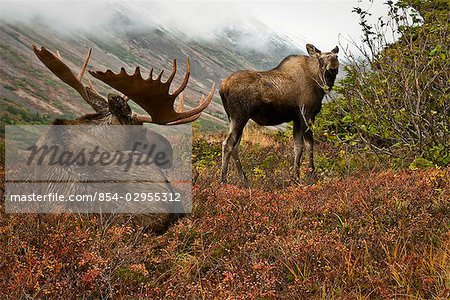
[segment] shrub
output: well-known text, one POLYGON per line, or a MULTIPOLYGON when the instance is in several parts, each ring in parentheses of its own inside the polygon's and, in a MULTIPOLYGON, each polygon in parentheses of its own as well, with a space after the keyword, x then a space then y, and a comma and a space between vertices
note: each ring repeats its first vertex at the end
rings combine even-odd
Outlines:
POLYGON ((391 0, 386 2, 389 7, 389 17, 387 21, 380 18, 376 25, 369 25, 367 19, 370 14, 359 8, 355 8, 355 12, 359 14, 363 31, 363 45, 359 47, 361 55, 355 56, 347 52, 346 57, 350 63, 344 68, 347 74, 337 87, 340 96, 334 101, 325 105, 323 112, 318 121, 318 125, 327 138, 336 142, 348 144, 356 149, 367 149, 378 155, 383 154, 400 158, 408 165, 418 157, 438 165, 446 165, 450 163, 450 103, 449 84, 450 80, 449 40, 449 24, 447 20, 448 1, 400 1, 394 4, 391 0), (400 39, 394 43, 388 42, 386 36, 390 30, 400 39), (411 11, 408 5, 416 9, 411 11))

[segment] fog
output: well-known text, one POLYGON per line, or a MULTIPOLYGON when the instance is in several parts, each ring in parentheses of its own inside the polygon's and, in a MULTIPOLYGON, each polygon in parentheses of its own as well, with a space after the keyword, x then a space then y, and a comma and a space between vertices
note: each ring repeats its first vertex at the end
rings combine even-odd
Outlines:
POLYGON ((117 1, 0 1, 0 19, 9 22, 44 22, 55 29, 62 32, 74 30, 81 30, 95 33, 97 29, 107 24, 117 12, 124 13, 133 22, 128 25, 137 30, 150 27, 162 27, 182 33, 189 39, 211 39, 217 33, 226 28, 239 28, 255 34, 266 34, 263 24, 268 27, 271 31, 284 33, 303 49, 305 42, 312 43, 324 50, 329 50, 340 42, 345 46, 349 39, 359 40, 361 34, 358 16, 351 12, 354 7, 359 6, 370 9, 373 14, 373 20, 387 14, 387 8, 383 1, 365 2, 361 4, 358 0, 341 1, 321 1, 246 1, 143 1, 139 2, 117 1))

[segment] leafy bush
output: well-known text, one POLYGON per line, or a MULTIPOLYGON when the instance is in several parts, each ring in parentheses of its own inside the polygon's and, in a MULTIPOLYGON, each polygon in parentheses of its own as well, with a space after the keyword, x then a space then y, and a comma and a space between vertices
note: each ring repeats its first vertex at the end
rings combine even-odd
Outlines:
POLYGON ((450 73, 449 44, 448 1, 400 1, 394 4, 391 0, 386 2, 389 7, 389 20, 378 19, 378 25, 369 25, 367 19, 370 13, 355 7, 355 12, 359 14, 363 31, 363 45, 359 47, 361 55, 355 56, 346 52, 346 57, 350 63, 345 68, 347 75, 337 87, 339 98, 324 106, 324 110, 318 121, 318 125, 328 139, 347 144, 356 148, 370 150, 378 155, 385 154, 403 159, 406 166, 418 157, 438 165, 446 165, 450 163, 450 73), (390 29, 399 38, 398 42, 390 43, 385 38, 390 29), (408 5, 412 5, 417 10, 411 10, 408 5))

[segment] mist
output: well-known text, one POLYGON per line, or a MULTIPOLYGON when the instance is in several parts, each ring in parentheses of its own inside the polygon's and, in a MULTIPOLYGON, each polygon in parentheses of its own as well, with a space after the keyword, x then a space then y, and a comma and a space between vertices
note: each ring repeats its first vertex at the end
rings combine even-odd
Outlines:
MULTIPOLYGON (((105 30, 112 30, 115 26, 110 26, 119 13, 124 15, 129 21, 127 30, 134 30, 138 31, 151 28, 162 28, 175 31, 183 35, 188 39, 198 40, 214 39, 215 35, 228 28, 239 29, 251 34, 243 41, 241 46, 258 48, 265 47, 260 42, 269 37, 270 32, 282 33, 300 47, 304 48, 306 42, 315 44, 320 49, 329 50, 339 43, 348 45, 348 40, 359 40, 361 33, 358 23, 358 16, 351 12, 354 6, 365 6, 356 0, 346 1, 329 1, 275 1, 270 2, 252 1, 243 2, 231 1, 144 1, 138 2, 118 1, 27 1, 1 2, 0 19, 7 22, 43 23, 63 34, 74 30, 87 32, 91 34, 103 34, 105 30)), ((374 20, 379 16, 386 16, 387 8, 381 0, 372 3, 366 2, 365 7, 370 9, 374 16, 374 20)))
POLYGON ((178 31, 192 38, 206 38, 213 33, 221 30, 226 27, 244 25, 245 19, 252 16, 248 14, 244 15, 240 5, 230 5, 226 2, 187 1, 171 2, 154 1, 150 2, 101 1, 1 1, 0 19, 9 22, 23 22, 27 23, 39 21, 54 27, 54 29, 61 32, 73 30, 83 30, 95 34, 95 30, 113 21, 115 15, 121 13, 132 22, 128 25, 132 29, 139 30, 151 27, 162 27, 178 31), (223 9, 225 4, 227 8, 223 9))

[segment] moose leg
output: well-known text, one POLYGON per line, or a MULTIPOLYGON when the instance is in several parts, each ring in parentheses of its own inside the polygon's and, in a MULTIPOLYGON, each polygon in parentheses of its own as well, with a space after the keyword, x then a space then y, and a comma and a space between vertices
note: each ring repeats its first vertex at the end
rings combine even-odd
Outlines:
POLYGON ((312 179, 314 177, 315 173, 313 150, 313 133, 311 128, 309 128, 305 131, 304 136, 304 137, 306 149, 309 155, 309 175, 312 179))
POLYGON ((231 120, 230 127, 230 131, 227 137, 224 141, 222 147, 222 172, 221 183, 227 183, 227 178, 228 166, 230 158, 234 149, 241 137, 243 129, 247 122, 236 122, 235 120, 231 120))
POLYGON ((232 156, 234 160, 237 171, 240 177, 242 182, 243 182, 244 186, 248 187, 248 181, 244 171, 243 170, 241 162, 239 156, 239 147, 242 135, 240 135, 236 144, 232 151, 232 156))
POLYGON ((302 126, 301 121, 297 120, 294 120, 293 133, 294 143, 295 157, 294 161, 295 175, 295 180, 299 181, 300 175, 300 168, 301 158, 303 153, 304 147, 304 126, 302 126))

